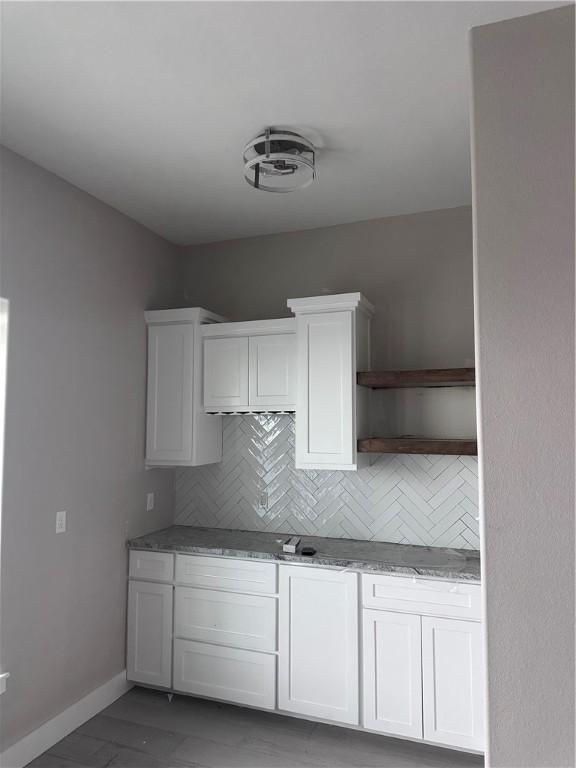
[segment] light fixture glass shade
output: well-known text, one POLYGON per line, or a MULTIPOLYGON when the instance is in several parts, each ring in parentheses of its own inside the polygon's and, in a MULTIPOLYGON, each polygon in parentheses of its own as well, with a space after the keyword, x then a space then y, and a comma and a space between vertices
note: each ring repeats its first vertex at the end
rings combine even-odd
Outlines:
POLYGON ((264 191, 286 193, 309 186, 316 177, 315 162, 315 150, 312 143, 297 133, 291 131, 268 128, 247 144, 244 150, 244 175, 246 180, 252 187, 264 191))

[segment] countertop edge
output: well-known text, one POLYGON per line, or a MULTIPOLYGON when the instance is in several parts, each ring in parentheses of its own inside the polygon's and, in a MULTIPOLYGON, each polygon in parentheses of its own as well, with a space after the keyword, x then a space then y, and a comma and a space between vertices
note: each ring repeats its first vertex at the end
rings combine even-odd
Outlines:
POLYGON ((395 573, 399 575, 480 584, 481 580, 481 574, 466 573, 433 567, 417 567, 398 565, 366 560, 362 561, 344 558, 332 558, 324 556, 312 558, 296 554, 291 554, 280 552, 275 553, 217 547, 210 547, 203 545, 183 545, 164 547, 151 544, 147 545, 137 539, 131 539, 126 542, 128 550, 147 551, 153 551, 171 554, 195 554, 209 556, 262 560, 272 562, 282 562, 306 565, 312 567, 320 567, 344 569, 372 573, 395 573))

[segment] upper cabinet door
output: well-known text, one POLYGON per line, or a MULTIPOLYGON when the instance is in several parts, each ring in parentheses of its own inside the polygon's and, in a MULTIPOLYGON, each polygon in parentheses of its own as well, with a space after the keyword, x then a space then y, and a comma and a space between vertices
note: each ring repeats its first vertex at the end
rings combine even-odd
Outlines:
POLYGON ((214 408, 214 410, 225 409, 231 410, 248 406, 248 337, 235 337, 231 338, 204 338, 204 407, 208 409, 214 408))
POLYGON ((249 339, 249 405, 253 407, 271 408, 283 410, 294 410, 296 395, 295 391, 296 371, 296 340, 294 334, 275 334, 271 335, 254 336, 249 339))
POLYGON ((147 467, 160 466, 193 466, 219 462, 222 457, 222 425, 220 417, 206 416, 202 408, 201 398, 202 346, 199 329, 203 323, 219 323, 219 316, 201 308, 178 308, 180 309, 147 311, 145 315, 148 331, 147 425, 146 430, 146 463, 147 467))
POLYGON ((332 721, 357 725, 359 721, 358 618, 358 601, 357 574, 322 569, 288 565, 279 565, 279 662, 278 705, 280 709, 332 721))
POLYGON ((301 469, 356 470, 370 461, 365 455, 357 453, 357 439, 367 435, 369 428, 368 407, 368 391, 357 386, 357 371, 370 369, 370 320, 374 309, 360 293, 350 293, 288 300, 288 306, 296 316, 297 364, 298 368, 296 406, 296 438, 295 467, 301 469))
POLYGON ((482 631, 482 623, 423 616, 422 621, 422 654, 424 714, 424 739, 442 744, 478 750, 484 749, 484 689, 482 631))
POLYGON ((304 315, 298 318, 298 388, 296 430, 296 468, 329 468, 340 469, 355 468, 356 455, 355 404, 355 383, 356 369, 353 360, 353 314, 349 312, 328 312, 315 315, 304 315))
POLYGON ((188 462, 192 460, 194 326, 190 324, 169 324, 165 325, 150 325, 148 329, 148 369, 146 459, 150 462, 188 462))

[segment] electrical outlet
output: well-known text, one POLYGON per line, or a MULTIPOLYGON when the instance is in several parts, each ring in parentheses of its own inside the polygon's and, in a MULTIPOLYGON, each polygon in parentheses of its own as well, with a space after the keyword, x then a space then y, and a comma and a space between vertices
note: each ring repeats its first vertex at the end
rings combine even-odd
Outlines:
POLYGON ((146 505, 146 511, 152 511, 154 508, 154 493, 149 493, 147 494, 146 505))
POLYGON ((66 521, 67 511, 58 511, 56 517, 56 533, 62 533, 66 531, 66 521))
POLYGON ((262 491, 259 496, 259 507, 263 509, 267 509, 268 507, 268 494, 266 491, 262 491))

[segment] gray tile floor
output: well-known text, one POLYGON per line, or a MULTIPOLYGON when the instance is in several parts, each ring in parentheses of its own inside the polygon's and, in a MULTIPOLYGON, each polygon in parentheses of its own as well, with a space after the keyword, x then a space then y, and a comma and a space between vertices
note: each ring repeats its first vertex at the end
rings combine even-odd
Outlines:
POLYGON ((31 768, 189 768, 194 765, 209 768, 384 768, 463 768, 484 766, 481 757, 293 718, 176 695, 170 704, 166 695, 141 688, 135 688, 28 765, 31 768))

